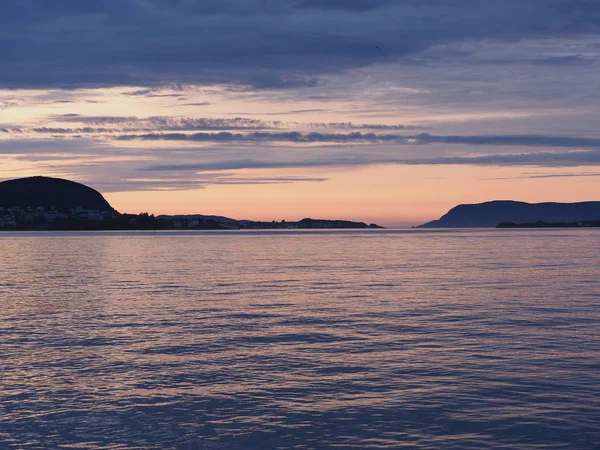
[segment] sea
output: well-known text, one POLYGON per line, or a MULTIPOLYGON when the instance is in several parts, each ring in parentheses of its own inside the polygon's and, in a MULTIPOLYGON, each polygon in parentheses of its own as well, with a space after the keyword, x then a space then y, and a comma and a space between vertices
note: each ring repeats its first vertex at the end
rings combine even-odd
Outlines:
POLYGON ((294 230, 203 232, 0 232, 0 449, 600 449, 600 229, 490 230, 294 230))

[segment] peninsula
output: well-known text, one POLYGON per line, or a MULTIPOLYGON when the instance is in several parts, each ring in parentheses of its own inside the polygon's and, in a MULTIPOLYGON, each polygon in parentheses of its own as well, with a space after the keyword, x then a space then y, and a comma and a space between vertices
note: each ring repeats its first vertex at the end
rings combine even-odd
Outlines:
POLYGON ((600 220, 600 202, 595 201, 574 203, 541 203, 533 204, 515 201, 492 201, 478 204, 462 204, 453 208, 439 219, 421 225, 416 228, 458 228, 495 227, 502 223, 505 228, 507 224, 564 223, 582 223, 600 220))
POLYGON ((284 220, 267 222, 247 220, 238 220, 226 217, 197 214, 191 215, 155 216, 146 212, 138 214, 123 214, 114 209, 99 192, 88 186, 64 179, 36 176, 0 182, 0 230, 155 230, 178 229, 219 230, 254 229, 285 229, 384 228, 377 225, 345 220, 312 219, 306 218, 299 221, 288 222, 284 220))

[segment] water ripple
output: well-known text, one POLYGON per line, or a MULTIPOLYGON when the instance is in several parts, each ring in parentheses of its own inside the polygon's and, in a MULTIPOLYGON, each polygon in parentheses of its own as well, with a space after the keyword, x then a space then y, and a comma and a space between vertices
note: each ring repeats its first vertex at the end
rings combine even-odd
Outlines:
POLYGON ((0 270, 0 296, 4 310, 0 327, 0 449, 250 449, 289 448, 600 449, 600 242, 597 232, 548 231, 400 232, 369 230, 365 232, 285 233, 65 233, 61 235, 26 233, 0 235, 0 270))

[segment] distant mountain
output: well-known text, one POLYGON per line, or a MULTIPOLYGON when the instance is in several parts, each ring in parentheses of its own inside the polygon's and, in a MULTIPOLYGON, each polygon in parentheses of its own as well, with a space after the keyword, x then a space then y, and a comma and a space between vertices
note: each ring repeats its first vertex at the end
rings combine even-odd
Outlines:
POLYGON ((366 223, 343 220, 313 219, 307 218, 297 221, 264 221, 238 220, 221 216, 209 216, 198 214, 191 215, 164 215, 158 216, 158 219, 171 221, 175 228, 202 229, 313 229, 334 228, 338 229, 347 228, 361 229, 368 228, 384 228, 376 224, 367 225, 366 223))
POLYGON ((453 208, 446 214, 439 219, 421 225, 417 228, 445 228, 478 227, 495 227, 502 222, 523 223, 548 222, 576 222, 596 220, 600 219, 600 202, 560 203, 544 203, 532 204, 514 201, 492 201, 484 203, 459 205, 453 208))
POLYGON ((85 185, 64 179, 38 176, 11 180, 0 182, 0 207, 6 208, 19 207, 23 208, 32 207, 50 207, 79 208, 102 211, 115 211, 99 192, 85 185))
POLYGON ((275 221, 268 222, 232 219, 227 217, 196 214, 192 215, 163 215, 156 217, 147 213, 136 214, 119 214, 104 198, 99 192, 85 185, 64 179, 36 176, 0 182, 0 229, 87 230, 172 229, 191 229, 212 230, 235 229, 299 229, 322 228, 382 228, 377 225, 343 220, 305 219, 297 222, 275 221))

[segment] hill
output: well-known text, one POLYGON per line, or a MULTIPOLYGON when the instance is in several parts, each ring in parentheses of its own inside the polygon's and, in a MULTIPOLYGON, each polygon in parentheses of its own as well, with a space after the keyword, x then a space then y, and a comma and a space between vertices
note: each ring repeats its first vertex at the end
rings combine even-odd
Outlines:
POLYGON ((23 208, 32 207, 51 207, 76 208, 80 207, 84 209, 97 210, 102 212, 115 211, 99 192, 85 185, 64 179, 37 176, 11 180, 0 182, 0 207, 5 208, 19 207, 23 208))
POLYGON ((535 204, 513 201, 492 201, 478 204, 467 204, 459 205, 453 208, 439 219, 421 225, 417 228, 444 228, 477 227, 495 227, 501 222, 524 223, 547 222, 575 222, 588 221, 600 219, 600 202, 560 203, 539 203, 535 204))
POLYGON ((172 222, 175 228, 202 229, 319 229, 330 228, 334 229, 361 228, 384 228, 375 224, 368 225, 363 222, 357 222, 345 220, 312 219, 306 218, 299 221, 266 221, 238 220, 221 216, 210 216, 198 214, 191 215, 164 215, 158 216, 158 219, 172 222))
POLYGON ((266 222, 246 220, 238 220, 220 216, 195 215, 155 216, 149 213, 131 214, 120 214, 109 204, 99 192, 85 185, 64 179, 37 176, 0 182, 0 230, 139 230, 188 229, 211 230, 246 229, 339 228, 381 228, 375 224, 368 225, 362 222, 355 222, 344 220, 320 220, 306 219, 296 222, 277 221, 266 222))

